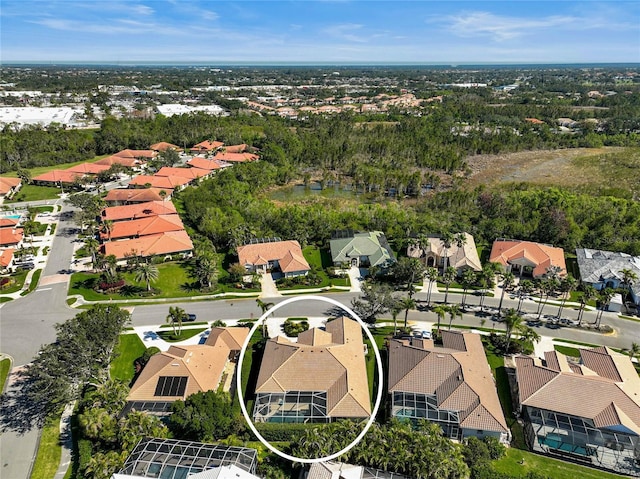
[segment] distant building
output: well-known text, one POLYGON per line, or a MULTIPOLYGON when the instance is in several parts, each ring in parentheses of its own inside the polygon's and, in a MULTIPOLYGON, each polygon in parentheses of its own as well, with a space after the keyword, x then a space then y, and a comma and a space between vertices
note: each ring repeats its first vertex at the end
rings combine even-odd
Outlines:
POLYGON ((409 476, 399 474, 362 466, 332 461, 316 462, 311 464, 308 471, 306 471, 302 477, 304 479, 410 479, 409 476))
POLYGON ((277 274, 280 273, 285 277, 303 276, 308 274, 310 267, 303 254, 299 243, 294 240, 283 241, 265 242, 244 245, 237 248, 239 260, 239 263, 245 267, 247 271, 251 273, 258 272, 265 273, 269 271, 277 274))
POLYGON ((11 198, 20 188, 22 184, 20 178, 4 177, 0 177, 0 199, 7 198, 11 198))
POLYGON ((445 262, 445 257, 447 266, 454 267, 459 274, 466 269, 470 269, 476 271, 482 271, 482 266, 477 251, 473 236, 467 233, 463 233, 465 237, 465 242, 460 248, 454 241, 449 248, 445 248, 439 236, 430 236, 425 239, 425 244, 421 244, 417 239, 408 246, 407 255, 411 258, 417 258, 424 262, 427 267, 435 267, 439 269, 443 269, 445 262))
POLYGON ((299 334, 297 343, 280 336, 269 340, 266 344, 255 390, 256 396, 253 417, 255 422, 298 423, 328 422, 346 418, 368 418, 371 413, 371 407, 361 327, 357 321, 342 317, 326 323, 325 330, 313 328, 299 334))
POLYGON ((337 231, 330 240, 330 247, 332 260, 335 265, 346 265, 360 267, 374 267, 387 268, 396 262, 395 256, 388 243, 384 233, 377 231, 372 232, 356 233, 352 231, 337 231))
POLYGON ((389 347, 388 391, 391 397, 391 416, 414 421, 426 419, 440 426, 445 436, 458 440, 473 436, 481 438, 489 436, 494 437, 504 443, 510 443, 510 434, 497 393, 494 380, 479 335, 473 333, 442 330, 443 347, 435 346, 432 339, 391 340, 389 347))

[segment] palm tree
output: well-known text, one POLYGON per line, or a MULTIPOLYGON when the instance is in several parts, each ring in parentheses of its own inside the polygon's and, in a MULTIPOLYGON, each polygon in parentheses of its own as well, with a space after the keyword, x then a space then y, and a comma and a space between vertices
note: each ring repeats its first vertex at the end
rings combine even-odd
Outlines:
POLYGON ((599 300, 599 309, 597 314, 595 323, 597 328, 599 329, 603 314, 606 309, 608 309, 609 304, 614 294, 614 290, 610 288, 604 288, 598 292, 599 300))
POLYGON ((521 311, 524 298, 533 292, 535 288, 534 283, 530 280, 522 280, 519 284, 519 301, 517 311, 519 314, 521 311))
POLYGON ((151 291, 151 282, 155 282, 159 276, 159 271, 157 267, 151 262, 140 262, 135 266, 134 273, 134 277, 137 282, 146 282, 147 291, 151 291))
POLYGON ((567 276, 562 279, 560 283, 560 291, 563 293, 561 302, 558 310, 557 317, 560 318, 563 309, 567 300, 571 293, 577 286, 577 281, 571 274, 567 274, 567 276))
MULTIPOLYGON (((262 314, 261 316, 264 316, 267 310, 268 310, 275 305, 271 302, 266 302, 262 301, 259 297, 258 299, 257 297, 256 302, 258 306, 261 310, 262 314)), ((263 319, 262 328, 262 332, 263 338, 266 338, 266 315, 263 319)))
POLYGON ((414 299, 410 297, 405 297, 407 298, 402 298, 400 301, 400 305, 405 312, 404 319, 404 330, 407 331, 408 319, 408 313, 410 309, 414 309, 416 307, 416 303, 414 299))
POLYGON ((515 280, 515 275, 510 271, 506 271, 501 273, 502 280, 503 280, 501 296, 498 309, 498 316, 501 316, 503 300, 504 299, 505 291, 512 286, 515 280))
POLYGON ((542 315, 544 308, 548 301, 549 296, 557 290, 559 286, 558 280, 553 277, 548 277, 541 280, 539 284, 540 294, 544 296, 544 300, 540 304, 538 310, 538 319, 540 319, 542 315))
POLYGON ((626 287, 625 300, 625 304, 628 299, 629 293, 630 295, 632 285, 638 280, 638 275, 631 269, 626 268, 619 271, 622 275, 622 282, 626 287))
POLYGON ((446 285, 445 296, 444 302, 447 303, 450 284, 455 280, 457 273, 456 269, 453 267, 447 267, 444 271, 442 278, 443 283, 446 285))
POLYGON ((201 287, 211 289, 215 282, 217 284, 218 270, 217 254, 212 253, 197 255, 195 259, 195 265, 193 269, 193 273, 201 287))
POLYGON ((439 333, 440 329, 440 325, 442 319, 443 320, 448 310, 448 308, 444 305, 439 305, 433 308, 433 312, 437 315, 437 330, 439 333))
POLYGON ((476 283, 477 277, 476 272, 470 269, 465 269, 462 275, 461 282, 463 288, 462 307, 464 310, 466 298, 468 290, 472 285, 476 283))
POLYGON ((390 307, 390 311, 394 322, 394 338, 397 334, 397 318, 398 314, 402 311, 403 308, 400 299, 395 299, 390 307))
POLYGON ((506 347, 505 354, 508 354, 510 346, 511 339, 513 332, 519 328, 522 325, 523 319, 521 315, 517 313, 517 311, 512 308, 508 309, 504 318, 504 321, 506 329, 505 333, 506 337, 506 347))
POLYGON ((455 240, 454 235, 450 232, 447 231, 441 235, 440 241, 442 246, 444 250, 443 259, 443 275, 446 270, 448 265, 448 252, 455 240))
POLYGON ((452 322, 456 317, 458 317, 462 318, 462 312, 460 306, 456 304, 455 304, 448 306, 448 311, 450 318, 448 328, 450 331, 452 322))
POLYGON ((585 308, 588 302, 596 297, 597 293, 596 289, 590 285, 586 285, 583 289, 582 295, 581 296, 580 307, 578 315, 578 326, 580 326, 582 321, 585 308))
POLYGON ((636 357, 640 354, 640 344, 637 343, 633 341, 631 347, 629 351, 629 356, 632 361, 636 357))
POLYGON ((169 313, 166 318, 166 322, 172 325, 175 337, 179 337, 181 332, 182 322, 187 319, 187 314, 182 308, 175 306, 171 306, 169 309, 169 313))
POLYGON ((107 235, 109 240, 111 239, 111 234, 113 230, 113 226, 114 224, 113 220, 103 220, 102 224, 102 228, 107 235))
POLYGON ((427 305, 430 305, 433 283, 437 281, 438 277, 438 272, 437 268, 432 267, 428 267, 425 271, 425 277, 429 282, 427 297, 427 305))
POLYGON ((100 245, 96 238, 90 236, 85 239, 84 244, 86 251, 91 255, 92 265, 94 269, 97 267, 97 254, 99 250, 100 245))

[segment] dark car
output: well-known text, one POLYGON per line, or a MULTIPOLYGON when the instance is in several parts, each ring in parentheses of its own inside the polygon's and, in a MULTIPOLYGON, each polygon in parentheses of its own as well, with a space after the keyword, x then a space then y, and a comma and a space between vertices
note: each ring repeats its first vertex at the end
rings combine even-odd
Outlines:
POLYGON ((187 317, 186 321, 191 322, 196 321, 196 314, 189 313, 187 316, 187 317))
POLYGON ((17 264, 16 267, 19 270, 29 270, 34 269, 35 265, 34 263, 19 263, 21 264, 17 264))

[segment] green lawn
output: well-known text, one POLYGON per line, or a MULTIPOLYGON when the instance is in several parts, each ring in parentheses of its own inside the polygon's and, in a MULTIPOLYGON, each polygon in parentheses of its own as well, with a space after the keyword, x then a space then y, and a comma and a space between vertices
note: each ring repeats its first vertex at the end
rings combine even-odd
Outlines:
POLYGON ((511 390, 509 385, 507 373, 504 366, 504 358, 496 354, 492 346, 483 338, 487 359, 495 379, 499 398, 507 424, 511 431, 513 436, 512 445, 517 448, 526 448, 522 427, 517 421, 513 413, 513 407, 512 403, 511 390))
POLYGON ((28 271, 21 271, 8 276, 13 280, 11 284, 4 288, 0 290, 0 293, 4 294, 8 294, 16 292, 22 289, 25 280, 28 273, 28 271))
POLYGON ((41 433, 36 459, 31 474, 30 479, 50 479, 54 477, 59 465, 61 456, 60 433, 59 429, 60 425, 60 415, 48 418, 41 433))
POLYGON ((167 330, 157 331, 158 336, 165 341, 170 342, 179 342, 193 337, 201 333, 208 328, 195 328, 193 329, 182 329, 178 337, 174 336, 173 330, 167 330))
POLYGON ((580 357, 580 352, 578 348, 575 348, 567 346, 558 345, 554 345, 554 349, 564 355, 577 358, 580 357))
POLYGON ((40 269, 37 269, 33 274, 31 280, 31 281, 27 290, 22 292, 20 296, 24 296, 29 293, 33 291, 38 285, 39 280, 42 272, 44 270, 40 269))
MULTIPOLYGON (((91 159, 77 161, 75 162, 64 163, 53 165, 38 167, 28 169, 33 178, 34 177, 50 171, 57 170, 67 169, 74 166, 84 163, 91 163, 97 161, 111 155, 100 155, 102 156, 97 156, 91 159)), ((10 177, 17 177, 16 171, 12 171, 3 174, 3 176, 10 177)))
POLYGON ((11 362, 9 359, 3 359, 0 363, 0 394, 3 390, 9 373, 10 372, 11 362))
POLYGON ((555 479, 573 479, 577 478, 584 479, 610 479, 625 477, 619 475, 613 474, 583 466, 554 459, 546 456, 535 454, 515 448, 508 448, 505 456, 499 460, 492 463, 494 469, 498 472, 505 473, 519 477, 523 477, 530 472, 536 472, 542 475, 555 479))
POLYGON ((110 374, 112 378, 122 380, 129 385, 135 374, 133 362, 143 354, 146 348, 137 334, 122 334, 119 339, 118 345, 116 349, 116 355, 110 366, 110 374))
POLYGON ((40 186, 31 184, 27 185, 24 185, 16 195, 10 200, 5 200, 5 204, 20 202, 38 201, 40 200, 57 199, 60 193, 60 189, 56 187, 40 186))

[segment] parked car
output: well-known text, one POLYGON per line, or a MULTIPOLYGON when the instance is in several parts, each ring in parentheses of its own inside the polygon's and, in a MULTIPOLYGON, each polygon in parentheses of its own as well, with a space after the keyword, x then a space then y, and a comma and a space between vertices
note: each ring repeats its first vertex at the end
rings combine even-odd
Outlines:
POLYGON ((422 338, 425 339, 430 339, 432 338, 432 334, 431 331, 422 330, 422 338))
POLYGON ((187 317, 186 321, 191 322, 196 321, 196 314, 190 313, 187 316, 187 317))
POLYGON ((22 263, 16 264, 16 269, 19 270, 30 270, 35 268, 35 264, 31 262, 27 263, 22 263))

